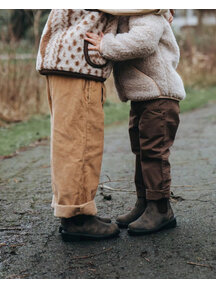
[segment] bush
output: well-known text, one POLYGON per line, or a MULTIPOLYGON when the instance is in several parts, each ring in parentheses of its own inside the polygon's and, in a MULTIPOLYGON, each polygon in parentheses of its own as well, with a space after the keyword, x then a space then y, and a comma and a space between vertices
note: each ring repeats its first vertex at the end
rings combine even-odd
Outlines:
POLYGON ((215 35, 216 31, 216 27, 204 26, 200 31, 196 28, 192 27, 184 29, 178 37, 177 35, 177 40, 179 44, 181 53, 181 57, 179 65, 178 70, 183 79, 185 86, 202 87, 211 86, 216 85, 216 40, 215 35))
POLYGON ((0 103, 0 119, 4 120, 7 122, 15 122, 19 120, 23 120, 27 118, 31 115, 37 113, 46 113, 48 112, 46 96, 45 78, 40 76, 35 69, 35 59, 16 59, 16 56, 12 54, 6 55, 9 59, 4 59, 0 61, 0 103))

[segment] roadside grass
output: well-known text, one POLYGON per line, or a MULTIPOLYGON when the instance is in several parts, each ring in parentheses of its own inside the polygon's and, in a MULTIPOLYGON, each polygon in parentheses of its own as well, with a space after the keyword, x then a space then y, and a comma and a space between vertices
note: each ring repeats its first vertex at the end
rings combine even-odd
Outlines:
MULTIPOLYGON (((33 142, 43 138, 49 137, 50 133, 50 115, 36 115, 38 116, 33 116, 30 120, 15 124, 12 124, 5 127, 0 127, 0 155, 3 156, 8 155, 14 152, 22 147, 27 146, 33 142)), ((187 88, 187 98, 183 101, 181 101, 181 111, 182 113, 202 107, 214 101, 216 102, 216 86, 212 87, 204 88, 198 90, 194 88, 187 88)), ((128 117, 130 107, 130 103, 115 103, 107 101, 104 106, 105 116, 105 126, 106 126, 125 121, 129 118, 128 117)))
POLYGON ((13 153, 20 148, 28 145, 37 140, 48 137, 50 132, 50 119, 49 115, 44 116, 43 114, 39 116, 33 116, 30 120, 21 122, 16 124, 12 124, 5 127, 0 127, 0 155, 3 156, 8 155, 13 153))
MULTIPOLYGON (((4 156, 9 155, 13 153, 22 147, 28 146, 30 144, 36 141, 50 136, 50 115, 36 115, 29 120, 14 124, 9 125, 5 127, 0 127, 0 156, 4 156)), ((105 124, 106 126, 110 125, 114 123, 119 123, 127 119, 129 112, 129 104, 119 103, 113 103, 107 101, 104 106, 105 118, 105 124)))
POLYGON ((187 96, 185 100, 180 102, 181 110, 182 113, 199 108, 203 107, 209 103, 211 102, 215 102, 216 100, 216 86, 211 86, 213 87, 198 88, 194 88, 190 87, 186 88, 186 90, 187 96))
POLYGON ((104 106, 105 120, 105 126, 107 126, 115 123, 119 123, 126 120, 129 116, 130 104, 129 102, 125 103, 119 102, 121 103, 115 103, 107 101, 104 106))

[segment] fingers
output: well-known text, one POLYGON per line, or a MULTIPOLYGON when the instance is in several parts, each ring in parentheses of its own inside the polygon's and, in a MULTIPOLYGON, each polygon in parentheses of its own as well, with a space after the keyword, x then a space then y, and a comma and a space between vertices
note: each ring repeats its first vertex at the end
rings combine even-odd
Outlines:
POLYGON ((97 51, 98 51, 98 48, 94 46, 90 47, 88 47, 88 50, 97 51))
POLYGON ((172 23, 174 18, 172 17, 174 16, 170 16, 169 20, 168 20, 171 25, 172 23))
POLYGON ((175 9, 170 9, 170 11, 173 17, 175 14, 175 9))
POLYGON ((99 37, 98 35, 93 33, 87 32, 86 34, 89 38, 97 40, 99 37))
POLYGON ((85 40, 89 42, 89 43, 93 45, 93 47, 90 46, 89 45, 88 50, 99 51, 100 51, 100 43, 104 35, 101 31, 101 33, 100 36, 96 34, 89 32, 87 32, 86 35, 88 37, 85 37, 85 40))
POLYGON ((90 38, 85 37, 87 38, 84 39, 93 45, 96 46, 97 45, 97 41, 90 38))
POLYGON ((95 46, 90 46, 89 45, 88 50, 97 51, 99 50, 97 43, 98 42, 94 40, 89 38, 85 38, 85 40, 89 42, 91 44, 95 46))

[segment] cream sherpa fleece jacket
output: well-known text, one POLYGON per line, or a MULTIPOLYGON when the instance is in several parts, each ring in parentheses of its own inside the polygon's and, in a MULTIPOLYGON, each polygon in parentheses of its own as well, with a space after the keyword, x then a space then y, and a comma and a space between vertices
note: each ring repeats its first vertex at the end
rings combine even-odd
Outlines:
POLYGON ((118 22, 118 17, 115 15, 129 15, 136 15, 152 13, 164 13, 164 10, 136 9, 127 10, 101 9, 104 11, 84 9, 55 9, 51 11, 43 31, 41 39, 37 58, 36 69, 42 74, 52 74, 69 75, 69 76, 93 79, 99 81, 103 81, 109 76, 112 69, 112 62, 105 60, 98 52, 92 51, 88 52, 88 42, 84 41, 84 39, 86 32, 92 32, 97 34, 101 32, 106 33, 116 34, 118 22))
POLYGON ((119 27, 121 33, 114 35, 109 33, 104 36, 100 46, 102 56, 110 60, 119 62, 114 67, 114 75, 116 87, 120 98, 123 101, 131 100, 134 101, 141 101, 159 98, 172 98, 177 100, 181 100, 185 98, 185 92, 182 80, 176 71, 180 55, 178 46, 170 25, 164 16, 148 15, 140 16, 126 17, 119 27))

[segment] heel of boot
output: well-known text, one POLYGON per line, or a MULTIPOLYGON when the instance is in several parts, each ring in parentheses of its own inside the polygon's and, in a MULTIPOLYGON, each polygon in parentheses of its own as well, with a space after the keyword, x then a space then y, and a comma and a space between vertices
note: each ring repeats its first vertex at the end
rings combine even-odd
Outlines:
POLYGON ((61 234, 62 240, 65 242, 73 242, 80 241, 80 237, 77 235, 73 235, 69 234, 63 230, 62 229, 61 234))

